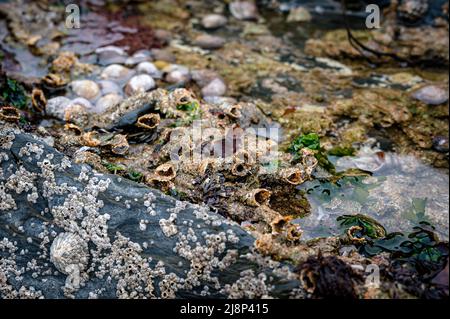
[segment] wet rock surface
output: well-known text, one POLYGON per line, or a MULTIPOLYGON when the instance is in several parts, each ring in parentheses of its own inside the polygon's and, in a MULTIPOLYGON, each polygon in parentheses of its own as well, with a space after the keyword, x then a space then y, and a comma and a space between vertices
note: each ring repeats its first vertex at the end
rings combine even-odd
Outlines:
POLYGON ((280 275, 274 275, 274 270, 263 264, 263 257, 252 251, 253 237, 234 224, 212 212, 208 208, 178 201, 157 191, 115 176, 96 173, 90 167, 75 164, 66 157, 31 135, 2 130, 0 135, 1 163, 0 195, 1 199, 0 227, 1 285, 2 297, 58 298, 69 297, 81 298, 204 297, 283 297, 287 297, 299 283, 287 277, 288 269, 283 270, 275 263, 280 275), (86 245, 83 267, 79 267, 78 255, 65 255, 64 259, 58 259, 57 245, 66 245, 62 253, 68 254, 72 246, 86 245), (72 272, 70 266, 78 268, 78 272, 72 272))

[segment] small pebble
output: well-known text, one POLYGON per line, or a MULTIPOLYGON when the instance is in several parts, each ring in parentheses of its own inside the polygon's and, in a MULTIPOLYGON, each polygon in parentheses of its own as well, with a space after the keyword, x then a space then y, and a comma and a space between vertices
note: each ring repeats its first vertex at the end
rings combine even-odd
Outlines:
POLYGON ((125 51, 121 48, 114 46, 109 46, 105 47, 99 48, 94 52, 96 52, 98 59, 98 64, 105 66, 107 65, 116 64, 120 64, 125 62, 127 58, 127 55, 125 51))
POLYGON ((80 97, 74 99, 70 102, 70 106, 77 105, 83 106, 86 110, 90 112, 92 111, 94 107, 92 103, 88 100, 84 98, 80 97))
POLYGON ((226 25, 227 21, 227 18, 221 15, 217 14, 210 14, 205 16, 204 16, 201 21, 202 26, 206 29, 216 29, 226 25))
POLYGON ((100 87, 102 95, 105 95, 113 93, 119 94, 121 93, 121 89, 118 84, 112 81, 107 80, 103 80, 98 83, 100 87))
POLYGON ((78 80, 71 83, 71 87, 75 94, 86 99, 91 100, 95 99, 100 93, 100 89, 98 85, 94 82, 90 80, 78 80))
POLYGON ((162 49, 153 49, 152 48, 151 53, 155 61, 158 60, 167 62, 172 63, 176 62, 176 57, 170 52, 166 50, 162 49))
POLYGON ((139 63, 136 68, 137 73, 142 74, 147 74, 151 76, 152 78, 156 78, 158 79, 162 78, 162 73, 153 63, 149 62, 141 62, 143 63, 139 63))
POLYGON ((253 20, 257 19, 258 15, 258 11, 256 6, 253 2, 247 1, 235 1, 229 4, 229 9, 231 13, 236 19, 241 20, 253 20))
POLYGON ((49 115, 57 118, 61 120, 64 120, 64 116, 66 109, 70 106, 71 102, 71 100, 65 97, 62 96, 58 97, 52 98, 47 101, 46 112, 49 115))
POLYGON ((202 88, 209 84, 212 81, 216 78, 220 77, 219 76, 215 71, 207 69, 202 69, 200 70, 193 70, 191 74, 192 75, 192 79, 202 88))
POLYGON ((131 72, 131 70, 121 65, 117 64, 112 64, 105 68, 101 74, 102 79, 113 79, 111 80, 118 79, 123 79, 129 76, 131 72))
POLYGON ((221 37, 205 34, 196 37, 193 42, 194 45, 201 47, 201 48, 210 50, 213 49, 217 49, 221 48, 225 44, 225 40, 221 37))
POLYGON ((434 85, 430 85, 421 88, 414 92, 413 91, 412 97, 427 104, 432 105, 437 105, 442 104, 448 101, 449 95, 448 90, 442 88, 434 85))
POLYGON ((123 100, 122 96, 119 95, 115 93, 111 93, 101 97, 96 103, 95 107, 92 112, 98 113, 102 113, 108 109, 116 105, 122 101, 123 100))
POLYGON ((155 88, 156 84, 152 77, 146 74, 139 74, 141 75, 137 75, 130 79, 128 83, 125 88, 125 93, 129 96, 139 93, 145 92, 155 88))
POLYGON ((140 63, 147 61, 151 61, 151 55, 149 51, 145 50, 140 50, 142 51, 138 51, 135 53, 130 57, 126 59, 125 64, 126 65, 130 67, 132 67, 140 63))
POLYGON ((225 94, 226 92, 226 86, 224 82, 220 79, 216 78, 207 85, 201 90, 203 96, 221 96, 225 94))
POLYGON ((175 71, 170 72, 166 75, 165 80, 170 83, 180 83, 187 82, 189 79, 189 75, 182 72, 183 71, 177 70, 173 70, 175 71))

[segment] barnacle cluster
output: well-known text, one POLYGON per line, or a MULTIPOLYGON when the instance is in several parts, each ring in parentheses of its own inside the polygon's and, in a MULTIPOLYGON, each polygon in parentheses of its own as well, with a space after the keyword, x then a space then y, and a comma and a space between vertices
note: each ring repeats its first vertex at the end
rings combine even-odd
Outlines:
MULTIPOLYGON (((301 160, 294 161, 291 155, 278 151, 277 136, 271 136, 271 125, 252 103, 228 103, 210 104, 199 101, 191 91, 184 89, 169 91, 158 89, 151 92, 134 95, 113 107, 107 112, 92 116, 83 130, 70 121, 66 124, 67 134, 63 135, 60 144, 69 146, 73 149, 88 148, 82 152, 85 163, 95 164, 99 160, 91 160, 99 153, 121 167, 110 172, 126 174, 130 169, 144 176, 144 182, 165 192, 182 194, 183 198, 215 207, 223 214, 238 222, 250 222, 257 231, 273 233, 287 233, 291 243, 302 233, 289 225, 291 217, 308 213, 308 206, 295 187, 308 180, 318 163, 313 152, 305 148, 299 154, 301 160), (149 142, 143 145, 139 143, 144 140, 149 142)), ((165 232, 169 234, 177 233, 168 220, 163 222, 165 232)))

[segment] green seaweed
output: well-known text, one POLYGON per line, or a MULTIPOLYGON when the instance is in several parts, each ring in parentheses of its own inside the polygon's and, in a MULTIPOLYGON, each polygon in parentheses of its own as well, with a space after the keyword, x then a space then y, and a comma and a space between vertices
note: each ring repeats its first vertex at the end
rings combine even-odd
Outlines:
POLYGON ((127 178, 133 181, 138 182, 142 181, 143 177, 143 174, 139 172, 131 170, 129 170, 126 175, 127 178))
POLYGON ((293 154, 297 154, 299 153, 301 149, 306 148, 317 151, 321 150, 320 149, 320 139, 318 134, 316 133, 311 133, 307 134, 303 134, 294 139, 288 149, 289 152, 293 154))
POLYGON ((340 157, 347 156, 354 156, 356 152, 356 150, 352 147, 345 147, 337 146, 326 152, 329 154, 327 155, 340 157))
POLYGON ((386 230, 382 225, 372 218, 361 214, 357 214, 355 215, 344 215, 337 218, 337 221, 340 222, 341 227, 347 229, 353 226, 358 226, 362 228, 362 235, 367 236, 371 239, 383 238, 387 234, 386 230))
POLYGON ((4 84, 4 86, 0 88, 0 94, 4 101, 9 104, 20 109, 24 109, 28 102, 28 98, 25 91, 24 87, 16 81, 8 78, 4 84))
POLYGON ((123 166, 118 164, 107 162, 103 162, 102 164, 106 169, 112 173, 116 174, 116 173, 120 171, 124 171, 127 169, 123 166))
POLYGON ((316 133, 309 133, 307 134, 303 134, 299 136, 293 140, 288 148, 288 152, 294 155, 294 161, 297 161, 301 159, 301 150, 306 148, 315 152, 315 156, 318 161, 318 164, 329 172, 335 174, 335 167, 331 161, 330 161, 322 148, 321 148, 319 135, 316 133))
POLYGON ((198 102, 194 101, 191 102, 177 105, 177 109, 183 111, 193 113, 197 112, 197 111, 199 108, 200 107, 198 102))

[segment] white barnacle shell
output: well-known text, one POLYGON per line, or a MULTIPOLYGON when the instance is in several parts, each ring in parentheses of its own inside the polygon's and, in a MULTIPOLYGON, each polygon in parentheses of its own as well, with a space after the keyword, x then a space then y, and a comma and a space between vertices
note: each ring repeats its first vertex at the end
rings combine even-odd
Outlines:
POLYGON ((72 274, 74 266, 80 272, 84 270, 87 267, 89 255, 87 242, 78 235, 69 232, 65 232, 59 234, 54 240, 50 248, 50 259, 51 261, 59 271, 67 275, 72 274))

